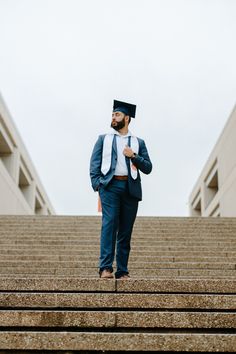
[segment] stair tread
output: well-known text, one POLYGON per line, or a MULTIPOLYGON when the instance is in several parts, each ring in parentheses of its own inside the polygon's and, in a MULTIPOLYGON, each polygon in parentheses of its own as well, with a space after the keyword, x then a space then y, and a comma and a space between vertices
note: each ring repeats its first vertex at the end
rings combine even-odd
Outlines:
POLYGON ((158 327, 167 328, 205 328, 236 329, 236 312, 231 312, 226 313, 220 312, 207 312, 163 311, 103 311, 99 310, 83 311, 70 311, 56 310, 52 311, 44 310, 0 310, 0 327, 42 327, 61 327, 92 328, 124 328, 154 328, 158 327))
POLYGON ((228 333, 180 333, 177 331, 170 332, 140 333, 131 333, 122 331, 122 333, 76 332, 65 331, 61 332, 45 331, 33 332, 25 331, 27 332, 14 331, 8 332, 3 330, 0 334, 1 349, 12 349, 53 350, 58 349, 58 342, 60 350, 115 350, 133 350, 137 351, 144 350, 158 351, 162 350, 167 351, 191 351, 196 348, 200 351, 212 352, 217 351, 229 351, 234 352, 236 345, 236 334, 228 333))
POLYGON ((205 310, 209 309, 214 310, 236 309, 236 298, 234 295, 224 294, 203 294, 167 293, 156 293, 152 294, 142 293, 125 293, 111 292, 107 293, 101 292, 70 292, 62 293, 57 291, 51 292, 0 292, 0 308, 11 308, 15 307, 20 308, 49 308, 85 308, 89 309, 104 308, 118 309, 122 308, 153 309, 190 309, 188 310, 196 309, 205 310))
POLYGON ((50 291, 50 290, 73 291, 100 291, 135 292, 135 293, 139 292, 156 293, 169 291, 174 293, 183 292, 205 292, 236 293, 236 279, 215 279, 209 280, 199 279, 131 279, 127 281, 110 279, 111 280, 102 280, 98 278, 94 279, 82 278, 79 279, 75 278, 62 278, 50 277, 46 279, 34 278, 26 279, 28 278, 16 278, 0 277, 0 291, 13 290, 25 290, 23 291, 32 290, 45 290, 50 291))

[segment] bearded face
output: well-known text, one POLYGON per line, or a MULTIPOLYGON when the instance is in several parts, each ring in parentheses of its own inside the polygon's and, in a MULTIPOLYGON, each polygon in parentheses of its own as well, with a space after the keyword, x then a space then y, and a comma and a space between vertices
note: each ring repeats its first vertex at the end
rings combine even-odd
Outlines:
POLYGON ((115 121, 117 120, 113 119, 112 118, 111 127, 117 131, 118 131, 124 127, 125 125, 125 117, 122 117, 124 118, 120 121, 115 121))

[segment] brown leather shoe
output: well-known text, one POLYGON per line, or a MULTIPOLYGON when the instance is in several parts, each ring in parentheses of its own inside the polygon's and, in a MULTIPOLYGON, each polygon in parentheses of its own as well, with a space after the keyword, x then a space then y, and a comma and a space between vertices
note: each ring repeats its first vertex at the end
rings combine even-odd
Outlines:
POLYGON ((119 278, 117 279, 120 280, 118 279, 122 280, 129 280, 130 278, 130 276, 126 274, 123 275, 119 278))
POLYGON ((105 269, 101 272, 100 273, 100 278, 105 279, 115 278, 114 277, 112 273, 109 269, 105 269))

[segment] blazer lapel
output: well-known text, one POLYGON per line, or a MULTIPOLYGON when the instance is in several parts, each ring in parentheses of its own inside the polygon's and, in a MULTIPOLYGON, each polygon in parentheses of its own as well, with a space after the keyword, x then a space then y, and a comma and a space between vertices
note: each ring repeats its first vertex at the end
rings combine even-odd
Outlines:
MULTIPOLYGON (((126 164, 128 169, 128 175, 130 175, 130 160, 127 156, 125 159, 126 160, 126 164)), ((128 145, 130 148, 131 144, 131 138, 129 135, 128 140, 128 145)))
POLYGON ((114 134, 112 146, 112 153, 116 154, 114 155, 117 156, 117 146, 116 139, 116 135, 114 134))

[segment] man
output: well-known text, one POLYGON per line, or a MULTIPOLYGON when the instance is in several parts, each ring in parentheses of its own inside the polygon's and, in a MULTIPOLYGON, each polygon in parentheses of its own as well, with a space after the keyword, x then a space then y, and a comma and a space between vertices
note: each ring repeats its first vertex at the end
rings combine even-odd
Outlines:
POLYGON ((116 249, 116 261, 117 269, 115 273, 115 279, 129 279, 128 260, 130 251, 131 235, 138 208, 138 204, 142 199, 141 181, 139 171, 148 174, 152 171, 152 166, 144 140, 143 140, 132 135, 128 128, 131 118, 135 118, 136 106, 128 103, 114 100, 111 127, 111 133, 99 136, 93 150, 90 162, 90 171, 91 183, 94 191, 98 191, 101 200, 102 212, 102 222, 100 248, 100 253, 99 272, 100 278, 114 278, 113 274, 113 263, 116 249))

